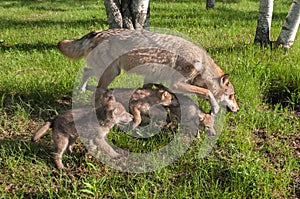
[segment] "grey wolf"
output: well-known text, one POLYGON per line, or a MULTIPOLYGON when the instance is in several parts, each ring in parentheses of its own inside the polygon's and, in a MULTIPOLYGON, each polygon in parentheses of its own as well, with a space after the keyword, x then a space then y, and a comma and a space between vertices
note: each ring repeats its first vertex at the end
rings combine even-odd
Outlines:
POLYGON ((52 127, 52 135, 55 147, 54 160, 56 165, 58 169, 64 168, 62 161, 62 156, 66 150, 70 153, 72 153, 72 147, 78 137, 77 128, 81 128, 81 132, 85 131, 84 139, 88 140, 88 147, 93 153, 97 148, 102 150, 107 153, 110 157, 115 158, 122 156, 116 152, 105 140, 106 136, 111 128, 116 125, 125 125, 129 124, 132 120, 133 116, 126 111, 122 104, 116 102, 114 98, 108 94, 105 99, 107 100, 104 105, 97 109, 91 108, 82 108, 71 110, 66 111, 62 113, 53 119, 53 121, 49 121, 44 125, 37 130, 32 138, 34 142, 40 139, 44 135, 45 135, 48 129, 52 127), (95 123, 91 118, 95 113, 98 119, 95 123), (80 124, 80 125, 75 126, 75 123, 80 124))
MULTIPOLYGON (((64 40, 59 42, 58 47, 62 54, 70 58, 77 59, 86 57, 87 63, 93 68, 94 74, 100 77, 97 91, 105 90, 108 86, 120 73, 122 68, 126 71, 134 71, 139 74, 151 76, 150 72, 155 70, 159 73, 163 73, 152 65, 162 65, 167 66, 181 74, 179 77, 172 78, 171 87, 178 92, 197 94, 201 98, 206 99, 210 102, 212 114, 216 114, 219 110, 219 103, 233 112, 237 112, 239 108, 234 96, 234 90, 233 86, 229 80, 229 75, 224 73, 221 69, 206 52, 206 51, 194 43, 180 37, 172 35, 155 33, 144 30, 112 29, 101 31, 92 31, 81 38, 73 40, 64 40), (138 66, 145 66, 150 71, 138 70, 138 66)), ((169 73, 165 71, 160 77, 167 79, 163 75, 169 73)), ((85 81, 82 85, 86 85, 85 81)))

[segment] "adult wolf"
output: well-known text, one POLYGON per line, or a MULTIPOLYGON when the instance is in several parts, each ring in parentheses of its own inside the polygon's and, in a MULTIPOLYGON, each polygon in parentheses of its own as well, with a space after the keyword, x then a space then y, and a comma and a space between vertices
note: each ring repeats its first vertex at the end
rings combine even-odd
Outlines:
MULTIPOLYGON (((100 77, 97 90, 106 89, 115 77, 119 75, 122 69, 140 74, 146 76, 145 82, 148 83, 147 78, 151 77, 154 71, 159 77, 160 81, 167 80, 171 70, 176 71, 180 74, 171 78, 170 86, 174 91, 178 91, 195 94, 202 98, 209 100, 212 108, 212 114, 218 113, 219 108, 218 101, 223 106, 236 113, 240 109, 234 97, 234 90, 233 86, 229 80, 229 75, 225 74, 221 69, 206 52, 204 49, 190 41, 180 37, 172 35, 156 33, 144 30, 139 31, 124 29, 111 29, 109 30, 91 32, 79 39, 71 40, 62 40, 58 45, 60 51, 68 57, 75 59, 86 57, 87 64, 93 68, 94 74, 100 77), (165 66, 169 69, 161 69, 161 66, 165 66)), ((85 75, 85 81, 88 81, 85 75)))

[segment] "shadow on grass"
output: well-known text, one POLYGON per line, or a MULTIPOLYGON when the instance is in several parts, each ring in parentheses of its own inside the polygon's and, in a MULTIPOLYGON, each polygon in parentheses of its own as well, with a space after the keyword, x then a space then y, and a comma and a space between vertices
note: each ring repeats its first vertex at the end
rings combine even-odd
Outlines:
POLYGON ((24 111, 28 114, 30 114, 30 118, 36 121, 42 119, 46 121, 53 117, 58 113, 71 108, 72 104, 71 103, 72 94, 68 93, 60 96, 50 93, 46 93, 41 91, 33 91, 29 93, 10 93, 0 90, 0 103, 2 111, 5 111, 7 117, 12 117, 16 115, 20 112, 24 111))
MULTIPOLYGON (((3 139, 5 140, 0 140, 0 144, 2 149, 2 153, 5 153, 6 156, 12 157, 16 156, 23 157, 27 160, 31 160, 33 164, 37 161, 41 161, 46 162, 47 165, 55 166, 51 158, 51 154, 53 150, 49 145, 44 145, 39 143, 35 143, 30 141, 18 140, 11 140, 3 139)), ((5 168, 5 165, 1 165, 4 166, 5 168)))
MULTIPOLYGON (((187 21, 195 20, 201 25, 206 26, 208 22, 207 21, 208 15, 210 19, 211 17, 210 25, 218 26, 231 25, 235 22, 242 23, 248 21, 252 21, 256 22, 258 18, 258 12, 259 6, 256 11, 243 11, 228 7, 222 6, 225 3, 220 3, 221 5, 214 9, 208 11, 199 4, 199 9, 194 10, 194 12, 191 12, 191 9, 196 9, 189 7, 172 7, 172 10, 168 7, 159 7, 155 8, 156 12, 151 12, 152 18, 161 18, 166 19, 170 18, 170 22, 176 23, 176 17, 186 17, 187 21), (181 12, 184 15, 180 15, 181 12), (202 20, 202 18, 205 19, 206 20, 202 20)), ((278 20, 282 20, 286 18, 288 10, 286 12, 280 13, 274 13, 274 17, 278 20)))
POLYGON ((4 52, 7 51, 15 50, 24 51, 31 51, 35 50, 40 51, 44 51, 53 49, 57 49, 57 45, 56 44, 44 43, 29 44, 27 43, 23 43, 19 44, 9 45, 4 44, 0 44, 0 51, 4 52))
POLYGON ((91 19, 81 20, 55 21, 43 19, 41 20, 13 20, 0 18, 1 20, 1 24, 0 29, 5 29, 10 28, 19 29, 35 27, 48 27, 53 26, 70 27, 74 28, 79 27, 90 27, 91 25, 100 24, 106 25, 107 21, 103 19, 96 18, 95 16, 91 16, 91 19))
POLYGON ((2 6, 0 3, 0 7, 6 8, 21 7, 27 6, 31 8, 32 9, 37 9, 46 7, 48 9, 46 10, 57 11, 65 11, 66 9, 59 8, 59 6, 69 7, 71 8, 75 6, 73 5, 81 5, 85 4, 86 5, 90 3, 91 4, 95 4, 95 1, 91 0, 84 0, 86 1, 78 0, 65 1, 57 0, 52 0, 47 2, 43 1, 29 0, 13 0, 15 1, 6 0, 4 4, 2 6), (45 4, 47 5, 49 6, 45 6, 45 4))
MULTIPOLYGON (((4 155, 8 157, 24 157, 24 160, 33 163, 31 164, 35 164, 38 162, 43 162, 51 168, 56 169, 56 166, 53 159, 54 146, 51 140, 52 138, 51 130, 50 133, 44 136, 41 141, 37 142, 32 142, 28 139, 24 140, 16 139, 12 140, 6 139, 0 140, 0 148, 2 151, 1 155, 4 155)), ((70 154, 65 153, 63 157, 72 156, 73 161, 77 158, 83 159, 86 152, 85 148, 80 144, 74 147, 74 153, 70 154)), ((5 168, 4 162, 0 163, 2 169, 5 168)), ((70 160, 65 160, 67 164, 70 160)))
POLYGON ((296 82, 292 80, 286 83, 282 81, 278 80, 273 80, 271 84, 269 89, 265 92, 265 101, 273 106, 279 104, 283 107, 287 107, 292 109, 296 111, 296 112, 300 112, 300 85, 296 85, 298 84, 296 82))
POLYGON ((236 44, 233 46, 227 46, 215 47, 211 46, 213 47, 208 47, 205 49, 208 53, 211 56, 215 54, 217 54, 221 52, 227 53, 236 52, 241 52, 246 50, 244 49, 250 48, 248 47, 252 45, 252 44, 236 44))

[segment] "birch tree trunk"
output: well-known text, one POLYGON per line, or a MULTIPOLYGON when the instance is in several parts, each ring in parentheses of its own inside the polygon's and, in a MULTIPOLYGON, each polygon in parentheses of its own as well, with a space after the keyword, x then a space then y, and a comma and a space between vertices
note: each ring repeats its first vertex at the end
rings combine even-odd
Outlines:
POLYGON ((121 3, 122 14, 123 20, 123 24, 122 28, 133 29, 134 29, 134 25, 132 19, 131 8, 130 4, 131 6, 131 0, 122 0, 121 3))
POLYGON ((107 15, 109 28, 119 28, 123 27, 123 23, 121 10, 121 6, 118 0, 104 0, 104 4, 106 9, 106 13, 107 15))
POLYGON ((283 25, 279 36, 276 42, 276 45, 281 45, 285 48, 289 48, 293 45, 296 35, 299 26, 300 20, 300 0, 294 0, 290 8, 289 12, 283 25))
POLYGON ((144 28, 149 29, 150 25, 150 13, 149 0, 104 0, 104 5, 105 5, 109 28, 117 28, 138 29, 142 29, 144 28))
POLYGON ((260 43, 262 47, 263 46, 266 46, 270 44, 270 34, 272 18, 272 14, 273 10, 274 0, 260 0, 260 4, 258 21, 254 43, 260 43))
POLYGON ((206 0, 206 9, 214 8, 215 2, 215 0, 206 0))
POLYGON ((143 29, 146 19, 148 11, 149 0, 130 0, 132 1, 131 6, 132 13, 135 29, 143 29))

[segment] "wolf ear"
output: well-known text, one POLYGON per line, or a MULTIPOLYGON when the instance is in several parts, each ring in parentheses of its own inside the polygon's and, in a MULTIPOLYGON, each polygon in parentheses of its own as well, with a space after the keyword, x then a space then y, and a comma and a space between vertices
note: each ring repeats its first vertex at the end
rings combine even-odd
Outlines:
POLYGON ((221 77, 220 81, 220 85, 223 86, 228 86, 229 82, 229 74, 225 74, 221 77))

